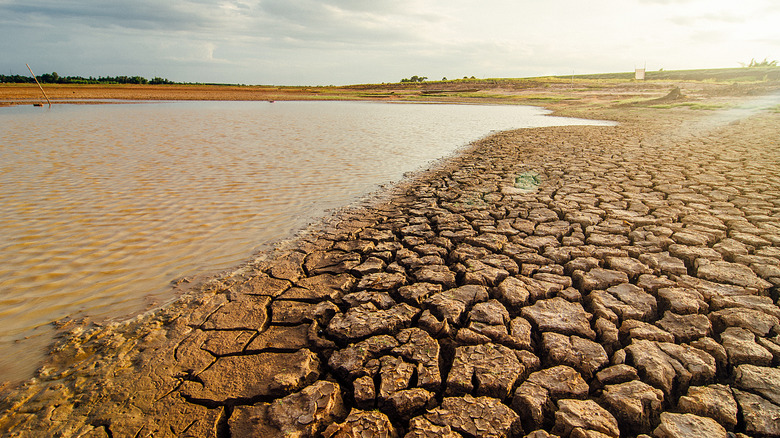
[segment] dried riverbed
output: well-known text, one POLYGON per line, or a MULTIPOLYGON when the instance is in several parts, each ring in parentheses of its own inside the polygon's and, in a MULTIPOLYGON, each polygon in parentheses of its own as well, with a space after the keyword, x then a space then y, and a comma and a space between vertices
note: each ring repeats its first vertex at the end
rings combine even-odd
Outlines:
POLYGON ((21 388, 7 388, 1 405, 0 427, 7 436, 215 436, 450 436, 614 437, 650 434, 657 437, 726 436, 727 431, 751 436, 780 436, 780 308, 777 304, 780 281, 780 114, 766 110, 720 125, 707 111, 636 109, 602 110, 592 116, 621 121, 618 127, 552 127, 500 133, 475 143, 468 152, 403 184, 371 206, 343 212, 333 223, 226 274, 195 283, 176 303, 126 323, 100 327, 73 325, 37 378, 21 388), (538 175, 539 187, 518 189, 520 175, 538 175))

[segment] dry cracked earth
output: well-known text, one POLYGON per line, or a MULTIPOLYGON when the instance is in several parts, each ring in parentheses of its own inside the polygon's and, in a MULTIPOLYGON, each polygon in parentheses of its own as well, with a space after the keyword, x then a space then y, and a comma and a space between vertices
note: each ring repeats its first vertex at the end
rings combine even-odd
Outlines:
POLYGON ((213 437, 317 436, 334 437, 672 437, 780 436, 780 308, 777 304, 780 281, 780 113, 765 112, 719 127, 706 111, 644 109, 598 114, 622 122, 618 127, 553 127, 500 133, 475 143, 468 152, 397 187, 394 193, 368 207, 345 212, 334 226, 305 235, 290 246, 207 281, 172 304, 128 322, 103 326, 73 325, 35 380, 4 392, 0 424, 5 436, 120 437, 174 436, 213 437), (517 188, 520 175, 536 175, 538 188, 517 188))

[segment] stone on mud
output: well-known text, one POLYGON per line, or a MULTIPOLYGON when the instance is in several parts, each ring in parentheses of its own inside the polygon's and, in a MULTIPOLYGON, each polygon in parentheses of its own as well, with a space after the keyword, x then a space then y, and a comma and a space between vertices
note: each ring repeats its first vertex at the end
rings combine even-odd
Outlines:
POLYGON ((434 424, 422 416, 417 416, 419 417, 412 418, 409 423, 408 431, 404 438, 462 438, 462 436, 454 431, 453 432, 449 425, 441 426, 434 424))
POLYGON ((745 428, 748 433, 764 436, 780 436, 780 405, 771 402, 765 398, 749 392, 734 389, 733 391, 745 423, 745 428))
POLYGON ((484 395, 503 400, 508 397, 516 382, 525 371, 524 367, 514 351, 502 345, 490 344, 456 347, 452 367, 447 378, 446 395, 461 395, 474 393, 479 396, 484 395))
POLYGON ((614 438, 618 438, 620 434, 617 421, 614 416, 595 402, 590 400, 564 399, 558 401, 558 409, 555 414, 555 422, 552 432, 562 436, 570 436, 576 428, 595 431, 614 438))
POLYGON ((776 405, 780 405, 780 369, 771 367, 762 367, 748 364, 744 364, 737 367, 735 371, 735 386, 740 389, 756 393, 766 398, 776 405))
POLYGON ((399 418, 404 422, 421 411, 428 408, 432 408, 435 401, 435 394, 422 388, 414 388, 397 391, 384 400, 384 405, 383 409, 387 411, 392 417, 399 418))
POLYGON ((434 294, 424 302, 424 305, 434 313, 446 319, 451 324, 460 325, 462 314, 471 306, 477 302, 487 301, 488 297, 487 291, 484 286, 474 285, 468 285, 457 288, 434 294))
POLYGON ((754 334, 747 330, 737 327, 728 327, 721 335, 721 342, 728 355, 730 364, 734 367, 744 364, 749 364, 759 366, 770 366, 774 357, 767 349, 756 343, 754 334))
POLYGON ((211 367, 197 375, 199 381, 185 381, 181 388, 181 392, 186 398, 223 403, 232 399, 250 399, 261 397, 285 395, 298 390, 316 381, 320 374, 320 362, 317 356, 309 350, 303 349, 293 353, 262 353, 254 355, 230 356, 217 359, 211 367))
POLYGON ((285 435, 292 438, 315 437, 329 425, 345 417, 347 413, 341 397, 341 388, 337 383, 328 381, 318 381, 298 392, 276 400, 268 406, 267 415, 269 422, 285 435))
POLYGON ((560 399, 567 398, 583 398, 588 395, 589 387, 580 374, 573 368, 563 365, 553 367, 532 373, 515 391, 512 402, 512 407, 518 412, 523 412, 522 420, 524 427, 529 430, 552 426, 553 414, 555 410, 555 402, 560 399))
POLYGON ((596 290, 591 292, 587 297, 587 301, 593 310, 595 316, 607 319, 617 325, 622 321, 630 319, 634 320, 649 321, 656 317, 657 304, 655 298, 640 288, 628 283, 624 283, 619 285, 610 287, 606 291, 596 290))
POLYGON ((610 287, 629 282, 627 274, 621 271, 612 270, 600 268, 594 268, 587 272, 577 271, 573 272, 573 277, 580 290, 584 293, 594 290, 604 290, 610 287))
POLYGON ((670 311, 666 311, 663 318, 655 323, 662 329, 674 335, 677 343, 688 343, 697 339, 711 335, 712 331, 712 327, 709 319, 704 315, 695 314, 679 315, 670 311))
POLYGON ((653 432, 654 438, 727 438, 727 431, 723 427, 714 420, 710 418, 697 416, 692 414, 680 414, 668 412, 663 412, 660 416, 660 425, 653 432))
POLYGON ((473 437, 486 437, 506 438, 520 435, 521 429, 518 421, 519 415, 496 398, 484 397, 473 397, 469 394, 462 397, 444 397, 441 406, 430 411, 423 416, 433 424, 441 426, 448 426, 455 431, 473 437))
POLYGON ((346 313, 336 314, 331 320, 327 327, 327 332, 331 335, 343 340, 355 340, 366 337, 381 334, 391 334, 398 330, 409 326, 413 318, 420 310, 403 303, 386 310, 379 310, 371 302, 359 306, 350 308, 346 313))
POLYGON ((711 261, 707 259, 700 258, 695 261, 697 276, 704 279, 718 283, 722 283, 731 284, 744 287, 751 287, 760 290, 764 290, 772 287, 772 284, 760 278, 748 267, 741 264, 722 261, 711 261))
POLYGON ((720 384, 713 384, 706 386, 691 386, 688 390, 687 394, 679 399, 677 407, 679 411, 713 419, 731 431, 737 425, 737 416, 738 408, 730 387, 720 384))
POLYGON ((388 438, 398 438, 398 432, 386 415, 378 411, 365 411, 353 408, 345 420, 340 423, 333 423, 326 428, 322 435, 326 438, 342 438, 365 437, 388 438))
POLYGON ((530 321, 537 326, 540 331, 550 331, 567 335, 576 335, 593 340, 596 336, 595 332, 591 329, 590 324, 591 314, 585 311, 580 303, 573 303, 559 297, 550 299, 537 301, 533 306, 524 307, 521 312, 522 316, 530 321))
POLYGON ((664 399, 663 392, 639 380, 633 380, 628 382, 605 386, 602 395, 602 404, 616 417, 624 432, 628 432, 632 434, 649 433, 658 425, 660 412, 663 406, 664 399))
POLYGON ((643 340, 635 340, 626 349, 628 363, 634 366, 639 372, 642 380, 663 391, 667 398, 676 394, 684 393, 690 385, 701 385, 711 383, 716 373, 716 366, 715 359, 706 352, 689 346, 643 340))
POLYGON ((593 341, 576 336, 568 336, 550 332, 546 332, 542 334, 542 348, 544 352, 547 363, 554 365, 567 365, 580 371, 586 379, 590 379, 594 374, 608 363, 609 359, 603 347, 599 344, 593 341))

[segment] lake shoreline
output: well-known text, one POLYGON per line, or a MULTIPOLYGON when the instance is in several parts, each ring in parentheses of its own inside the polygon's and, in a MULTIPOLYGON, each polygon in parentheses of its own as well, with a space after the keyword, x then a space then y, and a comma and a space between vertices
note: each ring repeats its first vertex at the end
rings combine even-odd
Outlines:
POLYGON ((651 433, 658 424, 670 428, 686 419, 665 412, 688 412, 703 427, 756 434, 775 434, 772 423, 761 420, 778 406, 770 394, 780 391, 772 370, 780 358, 776 270, 780 237, 775 231, 780 200, 776 148, 778 113, 768 109, 725 125, 714 125, 710 112, 688 108, 571 106, 554 108, 559 112, 621 122, 617 127, 551 127, 502 132, 477 141, 462 153, 389 189, 365 205, 349 208, 287 243, 223 274, 180 283, 181 297, 166 306, 120 324, 85 326, 75 321, 64 326, 65 334, 36 378, 20 387, 6 387, 0 426, 10 434, 48 430, 72 435, 119 436, 142 434, 213 436, 278 433, 291 428, 330 433, 472 432, 481 419, 469 415, 469 405, 495 413, 484 432, 508 437, 543 429, 561 434, 576 426, 614 436, 620 433, 651 433), (701 390, 724 398, 736 408, 711 421, 701 390), (518 175, 538 174, 539 188, 518 188, 518 175), (486 358, 500 369, 497 378, 473 370, 486 358), (640 416, 632 415, 626 397, 649 407, 640 416), (573 427, 553 411, 556 404, 580 424, 573 427), (768 387, 756 387, 747 375, 766 377, 768 387), (739 164, 747 156, 752 161, 749 170, 739 164), (538 394, 527 381, 547 390, 538 394))

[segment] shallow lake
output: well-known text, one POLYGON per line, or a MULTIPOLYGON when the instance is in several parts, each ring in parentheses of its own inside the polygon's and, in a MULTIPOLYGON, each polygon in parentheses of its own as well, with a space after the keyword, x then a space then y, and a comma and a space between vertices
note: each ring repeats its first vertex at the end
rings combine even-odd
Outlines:
POLYGON ((63 317, 122 318, 171 299, 170 281, 180 277, 234 266, 275 240, 286 239, 333 208, 343 206, 444 156, 493 131, 527 127, 572 124, 604 124, 600 122, 544 116, 548 112, 536 107, 346 102, 171 102, 116 105, 57 105, 38 109, 31 106, 0 108, 0 328, 0 380, 15 380, 29 376, 40 360, 51 335, 50 322, 63 317))

